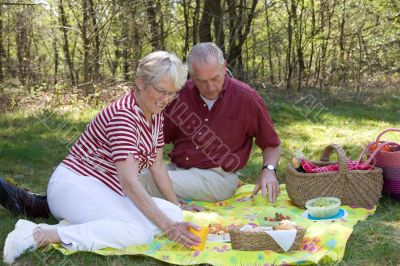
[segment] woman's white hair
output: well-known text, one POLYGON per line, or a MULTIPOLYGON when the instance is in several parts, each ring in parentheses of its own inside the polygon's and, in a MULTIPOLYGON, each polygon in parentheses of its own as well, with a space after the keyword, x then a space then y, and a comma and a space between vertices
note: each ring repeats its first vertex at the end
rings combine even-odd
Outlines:
POLYGON ((137 70, 137 78, 142 80, 142 81, 145 86, 151 83, 157 83, 165 77, 169 78, 175 86, 175 89, 181 89, 185 83, 187 78, 187 66, 174 54, 164 51, 157 51, 149 54, 142 59, 139 63, 137 70))
POLYGON ((226 63, 225 62, 222 50, 214 43, 210 42, 205 42, 207 43, 200 43, 194 46, 193 46, 188 55, 187 59, 187 63, 190 75, 191 74, 193 73, 192 63, 195 61, 199 61, 207 64, 210 56, 216 58, 218 63, 222 66, 226 63))

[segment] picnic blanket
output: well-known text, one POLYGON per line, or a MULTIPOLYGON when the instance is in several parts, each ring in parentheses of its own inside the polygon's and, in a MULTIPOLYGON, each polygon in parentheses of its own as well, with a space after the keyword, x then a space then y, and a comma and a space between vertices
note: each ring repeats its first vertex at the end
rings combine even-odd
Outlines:
MULTIPOLYGON (((164 236, 156 237, 150 245, 144 246, 134 246, 119 250, 109 248, 92 251, 97 254, 106 256, 111 255, 143 255, 172 264, 187 265, 206 263, 214 265, 303 265, 317 263, 330 263, 340 261, 343 257, 347 240, 351 234, 354 226, 359 221, 364 220, 370 215, 374 213, 376 208, 370 209, 342 206, 344 210, 348 213, 347 217, 332 221, 313 221, 302 216, 304 210, 298 208, 292 204, 285 189, 285 184, 280 186, 281 192, 275 204, 268 203, 264 206, 255 206, 249 197, 255 185, 244 185, 239 188, 233 197, 225 201, 215 203, 197 202, 188 202, 203 206, 206 210, 198 213, 184 212, 185 220, 204 226, 210 223, 219 223, 224 225, 253 223, 259 225, 265 221, 265 217, 274 217, 276 212, 291 216, 291 220, 302 226, 307 230, 300 250, 283 253, 277 253, 269 250, 261 251, 244 251, 232 250, 229 242, 207 242, 204 251, 193 251, 183 247, 169 240, 164 236)), ((67 255, 74 253, 58 245, 52 245, 50 249, 54 248, 67 255)))

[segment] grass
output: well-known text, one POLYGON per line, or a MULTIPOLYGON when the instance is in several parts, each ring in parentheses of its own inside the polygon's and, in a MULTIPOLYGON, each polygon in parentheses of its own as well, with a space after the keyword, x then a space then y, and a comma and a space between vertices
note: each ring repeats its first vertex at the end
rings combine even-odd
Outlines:
MULTIPOLYGON (((393 127, 400 128, 400 111, 397 99, 374 98, 356 99, 322 97, 316 94, 276 95, 264 93, 265 100, 269 106, 270 112, 282 141, 282 156, 278 170, 279 179, 284 182, 285 167, 293 154, 299 150, 308 158, 317 160, 325 146, 331 143, 340 143, 352 158, 356 158, 366 143, 373 140, 383 129, 393 127)), ((48 179, 54 168, 66 155, 72 143, 99 109, 74 104, 44 112, 35 108, 27 110, 23 109, 9 111, 0 115, 0 175, 15 181, 21 186, 29 188, 35 192, 45 192, 48 179)), ((400 204, 384 196, 380 201, 376 214, 364 221, 357 224, 348 242, 343 261, 338 265, 398 265, 400 260, 400 204)), ((44 253, 43 252, 26 253, 16 261, 20 264, 49 264, 64 265, 73 264, 86 265, 90 264, 113 265, 139 264, 144 265, 164 265, 164 263, 145 257, 137 256, 105 257, 84 253, 66 257, 57 252, 44 253)), ((262 160, 260 151, 255 146, 247 166, 241 170, 242 179, 248 182, 254 182, 258 175, 262 160)), ((0 208, 0 250, 2 250, 6 236, 13 228, 18 218, 10 215, 8 211, 0 208)), ((396 141, 400 141, 400 133, 390 133, 384 137, 396 141)), ((55 222, 51 220, 36 220, 36 222, 55 222)))

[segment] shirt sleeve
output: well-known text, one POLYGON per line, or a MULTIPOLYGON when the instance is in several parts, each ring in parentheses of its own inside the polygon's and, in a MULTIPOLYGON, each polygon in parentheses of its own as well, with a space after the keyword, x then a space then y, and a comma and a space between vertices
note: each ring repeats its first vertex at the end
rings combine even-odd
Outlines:
POLYGON ((272 121, 270 116, 266 105, 262 97, 255 92, 254 105, 252 105, 255 109, 254 108, 255 119, 252 119, 251 126, 251 133, 254 138, 255 136, 255 144, 263 150, 268 147, 275 147, 279 146, 281 142, 276 132, 272 121))
POLYGON ((139 150, 138 145, 139 131, 138 124, 132 112, 128 110, 119 110, 113 117, 106 126, 105 130, 107 138, 110 144, 111 150, 112 159, 114 163, 126 160, 129 154, 132 154, 134 159, 139 160, 139 150))
POLYGON ((178 133, 178 128, 176 124, 171 120, 174 119, 171 110, 173 110, 173 106, 178 102, 176 101, 174 101, 168 106, 164 113, 163 131, 164 141, 166 143, 171 143, 176 137, 178 133))
POLYGON ((163 129, 164 119, 162 115, 160 118, 160 126, 158 128, 159 132, 158 133, 157 145, 156 146, 157 149, 160 148, 164 147, 165 143, 164 142, 164 136, 163 129))

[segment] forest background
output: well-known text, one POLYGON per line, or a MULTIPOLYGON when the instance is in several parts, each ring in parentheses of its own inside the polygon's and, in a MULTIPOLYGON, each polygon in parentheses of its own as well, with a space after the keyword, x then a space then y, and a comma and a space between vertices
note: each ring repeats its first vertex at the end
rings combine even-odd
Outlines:
POLYGON ((134 78, 138 60, 151 51, 160 49, 174 52, 184 60, 191 46, 199 42, 213 41, 223 50, 229 67, 235 77, 260 89, 268 87, 284 88, 290 91, 300 91, 305 88, 337 90, 342 89, 360 94, 366 90, 378 92, 393 90, 398 93, 400 69, 400 2, 395 0, 331 0, 327 1, 313 0, 187 0, 173 1, 151 0, 139 1, 131 0, 42 0, 18 1, 2 1, 0 8, 0 89, 23 86, 27 91, 45 90, 93 95, 116 84, 129 84, 134 78))

